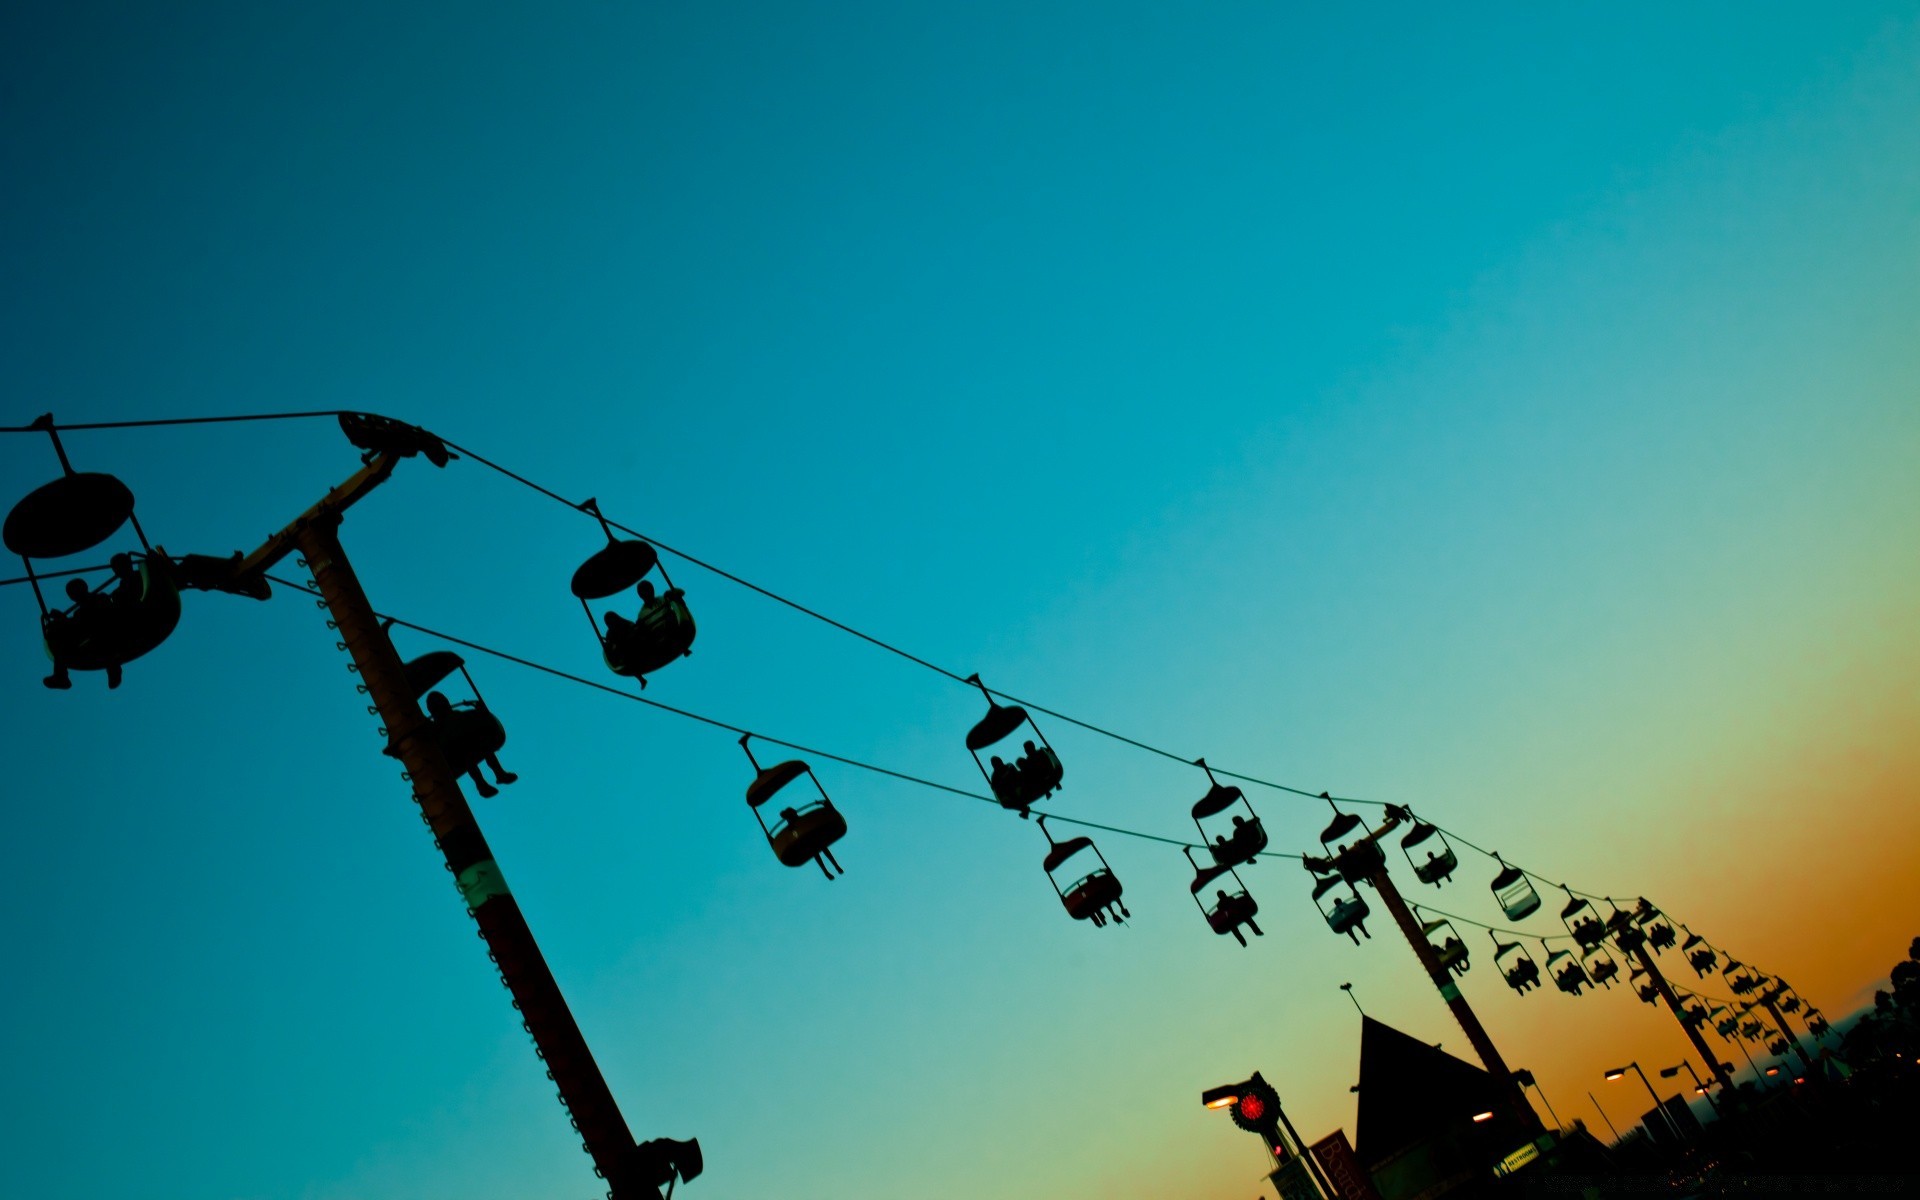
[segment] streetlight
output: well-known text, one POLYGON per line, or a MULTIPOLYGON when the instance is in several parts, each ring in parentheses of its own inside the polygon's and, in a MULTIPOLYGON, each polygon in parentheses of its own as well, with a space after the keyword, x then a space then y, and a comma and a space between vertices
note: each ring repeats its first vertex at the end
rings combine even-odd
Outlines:
POLYGON ((1525 1068, 1514 1069, 1513 1076, 1516 1082, 1523 1088, 1532 1087, 1545 1105, 1554 1121, 1557 1130, 1560 1126, 1557 1115, 1531 1071, 1525 1068))
POLYGON ((1630 1069, 1638 1074, 1654 1103, 1654 1110, 1674 1135, 1676 1143, 1681 1139, 1681 1133, 1677 1125, 1665 1110, 1657 1094, 1636 1060, 1624 1067, 1609 1069, 1603 1077, 1608 1081, 1614 1081, 1623 1078, 1630 1069))
POLYGON ((1712 1111, 1717 1115, 1720 1111, 1709 1090, 1694 1070, 1689 1060, 1683 1059, 1679 1065, 1661 1069, 1659 1073, 1662 1078, 1674 1078, 1683 1067, 1696 1084, 1696 1093, 1706 1098, 1712 1111))

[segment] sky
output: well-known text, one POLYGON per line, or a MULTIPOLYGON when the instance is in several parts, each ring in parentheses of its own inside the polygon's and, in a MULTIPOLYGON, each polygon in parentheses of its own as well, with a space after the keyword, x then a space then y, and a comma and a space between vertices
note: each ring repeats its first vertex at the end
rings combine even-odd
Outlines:
MULTIPOLYGON (((948 668, 1180 754, 1312 791, 1398 802, 1560 883, 1654 903, 1837 1016, 1867 1001, 1919 928, 1920 524, 1920 16, 1912 4, 1527 6, 807 5, 11 5, 0 19, 0 355, 14 424, 355 408, 408 419, 687 551, 948 668)), ((1264 1153, 1196 1094, 1261 1069, 1309 1139, 1352 1124, 1360 1002, 1369 1014, 1461 1054, 1466 1043, 1382 913, 1358 946, 1324 927, 1293 862, 1249 868, 1265 934, 1245 950, 1205 929, 1174 846, 1096 830, 1134 919, 1100 931, 1066 918, 1040 870, 1041 832, 994 807, 816 759, 816 774, 850 822, 839 881, 777 864, 741 798, 752 773, 731 735, 497 661, 472 662, 521 781, 476 812, 636 1136, 699 1137, 708 1167, 685 1196, 1221 1198, 1260 1192, 1264 1153)), ((0 946, 0 1194, 314 1200, 601 1194, 316 609, 303 597, 190 596, 180 629, 109 694, 96 674, 47 692, 31 593, 2 588, 0 946)), ((701 627, 693 655, 656 675, 645 695, 740 726, 966 789, 980 784, 962 741, 984 706, 973 692, 668 556, 701 627)), ((611 683, 565 580, 601 539, 591 522, 463 459, 440 471, 414 460, 347 518, 342 540, 381 610, 611 683)), ((75 466, 123 477, 152 539, 173 553, 249 549, 357 466, 325 420, 68 434, 75 466)), ((1561 1119, 1643 1110, 1604 1069, 1680 1061, 1676 1024, 1627 993, 1511 995, 1475 929, 1464 990, 1511 1064, 1533 1068, 1561 1119)), ((1053 812, 1180 840, 1201 772, 1043 717, 1067 772, 1053 812)), ((1326 806, 1252 788, 1277 849, 1312 849, 1326 806)), ((1465 849, 1454 881, 1410 898, 1489 922, 1491 862, 1465 849)), ((0 436, 0 489, 9 503, 58 471, 44 437, 0 436)))

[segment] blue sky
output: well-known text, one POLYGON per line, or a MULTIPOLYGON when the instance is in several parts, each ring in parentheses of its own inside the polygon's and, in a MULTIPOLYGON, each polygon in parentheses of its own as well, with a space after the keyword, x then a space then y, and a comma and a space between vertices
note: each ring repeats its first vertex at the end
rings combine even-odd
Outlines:
MULTIPOLYGON (((1578 886, 1649 894, 1837 1012, 1904 950, 1915 887, 1896 853, 1914 831, 1920 412, 1914 401, 1920 29, 1908 4, 1303 11, 1287 6, 576 6, 563 10, 13 7, 0 28, 0 331, 14 423, 352 407, 411 419, 691 551, 955 669, 1188 754, 1306 787, 1402 801, 1578 886)), ((747 762, 727 736, 496 664, 475 664, 523 780, 479 815, 636 1133, 701 1137, 710 1167, 689 1196, 1233 1196, 1258 1183, 1259 1148, 1192 1103, 1196 1089, 1263 1068, 1309 1137, 1350 1121, 1357 1025, 1337 983, 1413 1034, 1465 1048, 1384 922, 1359 950, 1326 933, 1287 863, 1249 872, 1269 933, 1246 952, 1205 932, 1174 849, 1101 835, 1137 920, 1098 933, 1065 920, 1039 874, 1038 832, 988 807, 815 763, 851 823, 837 883, 774 863, 741 799, 747 762)), ((589 1173, 313 607, 194 596, 179 633, 109 696, 96 678, 44 693, 30 596, 9 588, 0 887, 14 985, 0 995, 0 1191, 56 1198, 595 1195, 589 1173)), ((646 694, 752 728, 967 787, 977 696, 669 559, 702 624, 699 644, 646 694)), ((376 604, 410 618, 592 675, 598 657, 564 580, 599 537, 592 524, 468 464, 408 464, 343 533, 376 604)), ((75 464, 125 477, 153 537, 174 552, 249 548, 355 465, 325 422, 70 435, 75 464)), ((1679 1034, 1625 996, 1511 998, 1482 965, 1463 984, 1513 1062, 1534 1065, 1564 1116, 1612 1058, 1680 1054, 1679 1034)), ((1056 725, 1066 813, 1180 837, 1202 776, 1056 725)), ((0 438, 8 498, 56 469, 43 440, 0 438)), ((1257 792, 1279 846, 1307 845, 1324 811, 1257 792)), ((1477 859, 1433 904, 1490 919, 1477 859)))

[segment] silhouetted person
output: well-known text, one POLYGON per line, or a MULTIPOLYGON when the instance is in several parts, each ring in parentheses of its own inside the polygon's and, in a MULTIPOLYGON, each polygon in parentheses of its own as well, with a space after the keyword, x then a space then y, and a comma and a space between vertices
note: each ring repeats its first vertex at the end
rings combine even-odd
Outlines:
MULTIPOLYGON (((66 582, 65 591, 72 604, 71 611, 49 613, 45 637, 54 663, 53 671, 42 683, 49 688, 63 690, 71 688, 70 669, 64 658, 64 642, 98 634, 109 616, 113 600, 107 593, 89 588, 83 580, 75 578, 66 582)), ((105 668, 109 689, 118 688, 122 679, 122 669, 119 663, 109 663, 105 668)))
MULTIPOLYGON (((443 693, 430 692, 426 699, 426 708, 443 742, 458 729, 461 715, 443 693)), ((499 791, 487 782, 480 770, 480 763, 476 762, 467 768, 466 773, 475 786, 477 794, 483 798, 493 798, 499 791)), ((518 776, 502 768, 495 753, 489 752, 483 755, 483 761, 493 772, 499 785, 507 785, 517 782, 518 776)))
POLYGON ((997 797, 1004 799, 1012 798, 1017 795, 1019 778, 1016 768, 1008 764, 997 755, 990 758, 991 769, 990 778, 990 785, 997 797))
MULTIPOLYGON (((814 856, 814 860, 819 864, 830 881, 835 877, 834 871, 845 872, 828 847, 822 847, 814 856), (827 866, 831 863, 831 869, 827 866)), ((800 815, 794 807, 788 807, 781 810, 779 815, 789 828, 793 827, 800 815)))
POLYGON ((1215 911, 1229 926, 1225 932, 1231 932, 1242 948, 1248 944, 1239 927, 1243 925, 1256 936, 1264 936, 1242 902, 1243 896, 1230 895, 1223 889, 1217 889, 1215 911))

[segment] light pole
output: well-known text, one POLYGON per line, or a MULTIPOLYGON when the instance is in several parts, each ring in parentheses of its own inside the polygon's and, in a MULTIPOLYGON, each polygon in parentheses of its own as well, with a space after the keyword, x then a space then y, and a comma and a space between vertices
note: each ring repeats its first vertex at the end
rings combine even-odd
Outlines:
POLYGON ((1710 1091, 1693 1069, 1689 1060, 1683 1059, 1680 1064, 1661 1069, 1659 1073, 1662 1078, 1674 1078, 1684 1068, 1695 1083, 1697 1093, 1705 1097, 1712 1111, 1718 1116, 1720 1110, 1710 1091))
POLYGON ((1514 1079, 1523 1089, 1531 1086, 1547 1108, 1557 1130, 1560 1126, 1557 1115, 1534 1075, 1529 1069, 1519 1068, 1513 1071, 1514 1079))
POLYGON ((1604 1078, 1608 1081, 1613 1081, 1623 1078, 1629 1069, 1633 1071, 1640 1077, 1654 1104, 1654 1109, 1668 1129, 1673 1133, 1677 1144, 1681 1139, 1681 1134, 1678 1126, 1666 1111, 1650 1082, 1636 1061, 1624 1067, 1611 1069, 1605 1073, 1604 1078))
POLYGON ((1598 1101, 1596 1096, 1589 1090, 1589 1097, 1595 1108, 1603 1118, 1612 1133, 1616 1143, 1620 1141, 1620 1134, 1608 1115, 1598 1101))

